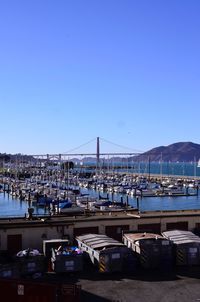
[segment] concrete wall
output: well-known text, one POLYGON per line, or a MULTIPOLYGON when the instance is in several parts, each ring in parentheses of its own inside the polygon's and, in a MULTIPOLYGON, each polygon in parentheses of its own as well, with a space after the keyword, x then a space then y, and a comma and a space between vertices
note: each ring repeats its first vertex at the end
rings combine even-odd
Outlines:
MULTIPOLYGON (((191 214, 187 215, 183 214, 185 215, 169 216, 164 215, 159 217, 156 216, 144 215, 140 217, 127 215, 112 216, 104 215, 96 217, 88 217, 82 218, 78 217, 74 219, 73 223, 69 223, 61 220, 55 225, 53 220, 50 224, 43 223, 45 225, 35 223, 31 226, 27 224, 27 227, 24 227, 24 220, 23 222, 23 226, 20 226, 20 222, 16 224, 11 222, 8 226, 5 224, 0 223, 0 250, 7 250, 7 236, 10 235, 22 234, 22 249, 25 249, 29 247, 36 248, 42 252, 42 248, 43 240, 48 239, 60 239, 69 238, 73 243, 74 228, 85 228, 98 227, 99 233, 104 234, 107 226, 119 226, 128 225, 130 231, 138 231, 138 226, 145 225, 151 225, 160 224, 160 228, 161 232, 166 231, 167 229, 167 224, 172 223, 184 222, 188 223, 188 230, 193 231, 197 223, 200 224, 200 215, 193 215, 191 214), (12 224, 12 228, 10 227, 12 224)), ((69 218, 72 220, 74 218, 69 218)))

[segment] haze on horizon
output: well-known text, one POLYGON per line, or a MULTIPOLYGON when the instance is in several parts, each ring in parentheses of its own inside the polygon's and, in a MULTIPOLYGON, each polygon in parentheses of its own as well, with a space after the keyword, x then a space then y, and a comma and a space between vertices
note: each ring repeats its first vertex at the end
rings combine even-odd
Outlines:
POLYGON ((0 36, 1 40, 0 57, 1 152, 31 154, 64 153, 72 149, 78 152, 96 152, 96 137, 103 138, 101 145, 101 152, 122 152, 147 151, 158 146, 165 146, 178 142, 189 142, 199 143, 200 81, 200 42, 199 38, 200 24, 200 2, 196 0, 141 1, 131 0, 77 0, 73 1, 57 0, 36 0, 32 1, 18 0, 3 0, 0 4, 0 36))

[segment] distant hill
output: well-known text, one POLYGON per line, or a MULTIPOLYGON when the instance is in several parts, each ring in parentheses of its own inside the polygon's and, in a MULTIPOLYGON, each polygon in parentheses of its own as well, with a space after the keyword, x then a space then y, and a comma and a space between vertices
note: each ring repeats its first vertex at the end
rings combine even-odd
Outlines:
POLYGON ((10 160, 10 156, 5 153, 0 153, 0 162, 4 162, 2 161, 7 162, 10 160))
POLYGON ((160 146, 152 149, 140 155, 133 158, 133 160, 140 161, 147 161, 149 157, 150 161, 160 161, 162 161, 160 160, 167 162, 167 161, 176 162, 190 162, 196 160, 197 162, 200 158, 200 144, 196 144, 191 142, 179 142, 166 146, 160 146))
MULTIPOLYGON (((171 144, 167 146, 162 146, 156 147, 152 149, 137 156, 131 157, 128 159, 135 161, 146 161, 150 160, 152 162, 157 162, 161 161, 166 162, 170 161, 173 162, 189 162, 198 161, 200 158, 200 145, 192 142, 176 142, 178 143, 171 144)), ((35 159, 30 155, 15 154, 13 155, 4 153, 0 153, 0 167, 4 163, 8 162, 24 161, 22 162, 34 161, 35 159)), ((82 159, 76 158, 70 160, 79 163, 83 162, 85 163, 90 162, 94 162, 96 159, 95 155, 94 157, 83 157, 82 159)), ((121 157, 114 157, 109 159, 105 158, 100 158, 106 163, 108 160, 109 162, 113 159, 116 163, 116 161, 127 161, 127 158, 121 157)))
POLYGON ((22 161, 34 160, 34 158, 32 156, 28 155, 23 155, 19 153, 20 154, 12 154, 0 153, 0 162, 15 162, 17 160, 22 160, 20 161, 24 160, 22 161))

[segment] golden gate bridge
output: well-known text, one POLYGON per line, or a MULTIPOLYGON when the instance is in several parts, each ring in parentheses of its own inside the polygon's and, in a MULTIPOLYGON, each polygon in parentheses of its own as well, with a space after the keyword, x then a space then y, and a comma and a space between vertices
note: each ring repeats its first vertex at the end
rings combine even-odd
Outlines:
MULTIPOLYGON (((111 156, 123 156, 121 157, 128 156, 136 156, 142 154, 140 153, 144 153, 142 151, 138 151, 132 152, 133 151, 127 152, 100 152, 100 136, 95 139, 96 141, 96 151, 91 153, 87 152, 86 153, 74 152, 72 151, 76 150, 82 146, 83 146, 89 143, 88 142, 74 149, 67 152, 56 154, 44 154, 30 155, 36 159, 40 159, 48 161, 54 160, 62 162, 63 161, 69 160, 70 157, 83 157, 88 156, 95 157, 96 159, 97 165, 99 162, 101 157, 106 156, 110 157, 111 156)), ((106 140, 101 138, 101 140, 103 140, 110 143, 115 145, 119 147, 123 147, 123 146, 118 145, 110 142, 106 140)), ((90 141, 94 141, 94 139, 90 141)), ((124 147, 125 148, 127 149, 127 147, 124 147)))

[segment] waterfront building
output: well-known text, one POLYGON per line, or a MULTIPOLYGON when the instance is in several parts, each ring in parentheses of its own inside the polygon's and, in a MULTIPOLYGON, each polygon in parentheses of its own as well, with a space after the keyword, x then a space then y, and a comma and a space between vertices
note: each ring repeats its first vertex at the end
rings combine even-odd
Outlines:
POLYGON ((140 213, 136 210, 131 210, 127 211, 107 212, 103 211, 98 213, 85 213, 84 215, 76 216, 51 216, 44 218, 35 218, 31 219, 21 218, 0 219, 0 250, 7 250, 11 253, 15 253, 22 249, 31 248, 36 248, 42 251, 43 240, 56 239, 69 239, 73 244, 75 241, 75 237, 81 235, 89 233, 104 234, 122 242, 122 235, 124 231, 147 232, 160 233, 169 230, 177 229, 194 231, 196 232, 200 231, 200 210, 189 210, 144 212, 140 213))

